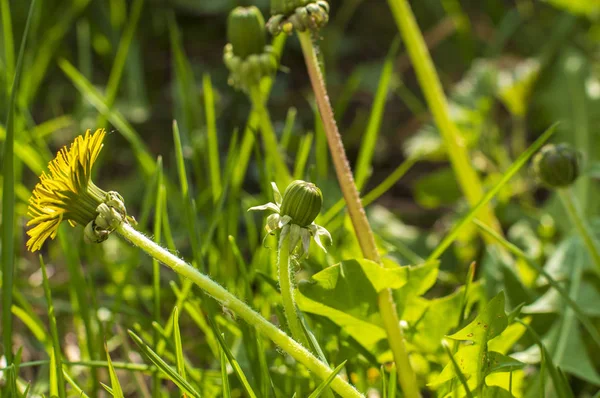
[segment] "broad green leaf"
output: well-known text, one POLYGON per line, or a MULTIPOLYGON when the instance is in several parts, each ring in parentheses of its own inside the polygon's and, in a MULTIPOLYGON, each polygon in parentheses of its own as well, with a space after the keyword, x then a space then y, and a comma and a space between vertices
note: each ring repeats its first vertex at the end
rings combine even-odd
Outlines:
MULTIPOLYGON (((495 372, 505 372, 514 370, 524 366, 519 361, 489 349, 488 342, 495 337, 500 335, 507 328, 507 317, 504 309, 505 301, 503 291, 493 298, 474 320, 461 330, 448 337, 455 340, 470 340, 474 344, 462 346, 455 355, 454 358, 461 372, 468 379, 468 385, 471 390, 480 388, 484 382, 486 376, 495 372)), ((440 384, 452 380, 458 376, 453 364, 449 363, 444 369, 434 384, 440 384)))
POLYGON ((487 344, 488 341, 497 336, 507 327, 507 317, 504 309, 505 303, 504 292, 501 292, 491 300, 483 311, 468 325, 459 331, 447 337, 456 340, 470 340, 477 344, 487 344))
POLYGON ((297 304, 302 311, 320 315, 327 317, 348 333, 366 349, 372 351, 376 349, 378 343, 387 337, 379 313, 377 300, 378 292, 386 288, 397 289, 404 287, 422 293, 424 287, 428 288, 437 274, 438 264, 434 262, 412 267, 406 267, 384 268, 373 262, 366 260, 348 260, 329 267, 313 276, 314 283, 301 283, 298 288, 296 298, 297 304))
MULTIPOLYGON (((401 302, 400 305, 405 308, 401 313, 403 319, 411 326, 406 334, 411 344, 418 348, 420 352, 436 353, 440 349, 442 338, 458 326, 461 315, 461 305, 464 293, 464 287, 447 296, 430 300, 425 299, 417 296, 401 302)), ((470 291, 466 300, 465 306, 468 307, 482 298, 482 288, 478 283, 471 286, 470 291)))

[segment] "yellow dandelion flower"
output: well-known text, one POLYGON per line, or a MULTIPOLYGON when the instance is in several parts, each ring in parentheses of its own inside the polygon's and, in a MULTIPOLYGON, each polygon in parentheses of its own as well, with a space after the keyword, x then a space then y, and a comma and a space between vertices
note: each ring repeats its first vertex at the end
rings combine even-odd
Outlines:
POLYGON ((91 135, 91 130, 87 130, 84 136, 78 136, 68 149, 64 147, 58 152, 56 157, 48 165, 49 173, 42 173, 29 201, 28 215, 32 218, 26 225, 32 227, 26 233, 31 237, 27 242, 27 248, 33 252, 39 250, 45 241, 49 238, 54 239, 61 222, 67 220, 71 226, 80 225, 85 226, 96 218, 98 206, 105 201, 107 193, 96 186, 91 180, 91 174, 92 168, 103 146, 103 140, 106 133, 105 129, 98 129, 91 135))

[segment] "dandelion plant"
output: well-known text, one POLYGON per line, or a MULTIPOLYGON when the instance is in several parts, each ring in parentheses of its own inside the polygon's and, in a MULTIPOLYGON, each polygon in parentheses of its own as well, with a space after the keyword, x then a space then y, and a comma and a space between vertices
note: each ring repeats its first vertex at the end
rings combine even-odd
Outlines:
MULTIPOLYGON (((64 146, 49 164, 50 174, 43 173, 30 201, 29 212, 31 218, 30 223, 28 247, 31 251, 39 250, 46 240, 55 238, 59 226, 64 220, 73 226, 79 225, 84 226, 85 239, 91 242, 103 242, 113 231, 117 232, 127 240, 183 277, 187 278, 269 338, 286 352, 324 380, 334 371, 314 356, 308 350, 265 319, 241 300, 192 266, 156 243, 133 227, 134 219, 127 214, 123 199, 117 192, 100 190, 91 180, 91 170, 103 146, 105 130, 100 129, 92 134, 89 129, 83 136, 78 136, 68 149, 64 146)), ((339 376, 335 376, 330 386, 343 397, 358 397, 362 395, 339 376)))

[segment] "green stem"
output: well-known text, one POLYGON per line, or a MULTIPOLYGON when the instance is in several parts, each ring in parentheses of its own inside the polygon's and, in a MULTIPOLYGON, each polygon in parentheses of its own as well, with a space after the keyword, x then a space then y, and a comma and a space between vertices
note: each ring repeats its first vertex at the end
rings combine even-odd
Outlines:
POLYGON ((572 190, 569 187, 564 189, 559 189, 558 192, 568 214, 585 244, 592 258, 594 264, 598 273, 600 273, 600 249, 596 240, 589 226, 582 216, 578 208, 577 201, 573 194, 572 190))
MULTIPOLYGON (((407 0, 388 0, 389 6, 395 19, 415 69, 416 74, 436 124, 445 143, 450 161, 459 184, 471 207, 475 206, 484 195, 484 189, 477 173, 472 164, 465 140, 451 118, 445 94, 423 37, 416 22, 414 15, 407 0)), ((481 214, 481 218, 496 231, 503 234, 499 223, 490 206, 485 206, 481 214)))
POLYGON ((280 151, 276 135, 270 117, 269 113, 265 105, 265 101, 258 85, 254 85, 250 91, 250 97, 253 107, 259 116, 259 121, 266 154, 267 161, 270 162, 274 170, 274 176, 277 184, 281 187, 286 187, 292 180, 290 173, 280 151))
MULTIPOLYGON (((248 323, 253 326, 286 352, 320 378, 326 380, 333 370, 319 360, 300 344, 295 341, 282 331, 269 322, 243 302, 220 285, 201 273, 191 265, 180 259, 145 236, 126 223, 122 223, 117 230, 124 238, 151 256, 169 267, 178 274, 190 280, 229 309, 234 312, 248 323)), ((363 397, 360 393, 340 376, 336 376, 330 386, 342 397, 363 397)))
POLYGON ((279 248, 278 267, 279 277, 279 281, 285 316, 293 338, 309 349, 310 345, 304 331, 298 315, 298 310, 295 304, 294 295, 294 287, 292 281, 292 267, 290 267, 290 241, 289 234, 283 237, 279 248))
MULTIPOLYGON (((365 258, 381 264, 381 260, 376 246, 374 236, 363 208, 344 149, 342 140, 337 127, 316 53, 310 33, 306 32, 299 32, 298 36, 301 44, 320 115, 322 120, 337 176, 360 247, 365 258)), ((385 289, 379 293, 378 299, 379 309, 385 328, 390 346, 398 369, 398 379, 405 396, 409 398, 421 397, 415 374, 410 363, 391 290, 385 289)))

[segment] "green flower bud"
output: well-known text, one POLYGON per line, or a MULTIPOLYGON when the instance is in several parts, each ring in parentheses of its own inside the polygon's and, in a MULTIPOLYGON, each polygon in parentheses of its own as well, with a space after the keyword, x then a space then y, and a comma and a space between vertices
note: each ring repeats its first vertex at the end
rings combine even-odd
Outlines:
POLYGON ((259 54, 263 53, 266 44, 265 21, 259 9, 253 5, 249 7, 237 7, 230 12, 227 23, 227 37, 232 46, 233 54, 243 59, 252 54, 259 54))
POLYGON ((536 175, 542 183, 550 187, 555 188, 565 187, 571 185, 578 177, 580 173, 580 153, 569 145, 564 143, 559 145, 549 144, 544 146, 535 156, 533 162, 533 168, 536 175))
POLYGON ((296 180, 291 183, 286 189, 283 196, 280 215, 291 217, 291 222, 302 227, 307 227, 313 222, 321 210, 323 199, 320 189, 315 185, 306 181, 296 180))
POLYGON ((267 23, 267 29, 271 34, 276 35, 282 32, 290 35, 294 29, 302 32, 307 30, 316 31, 326 25, 329 19, 329 4, 324 0, 271 0, 271 17, 267 23))

